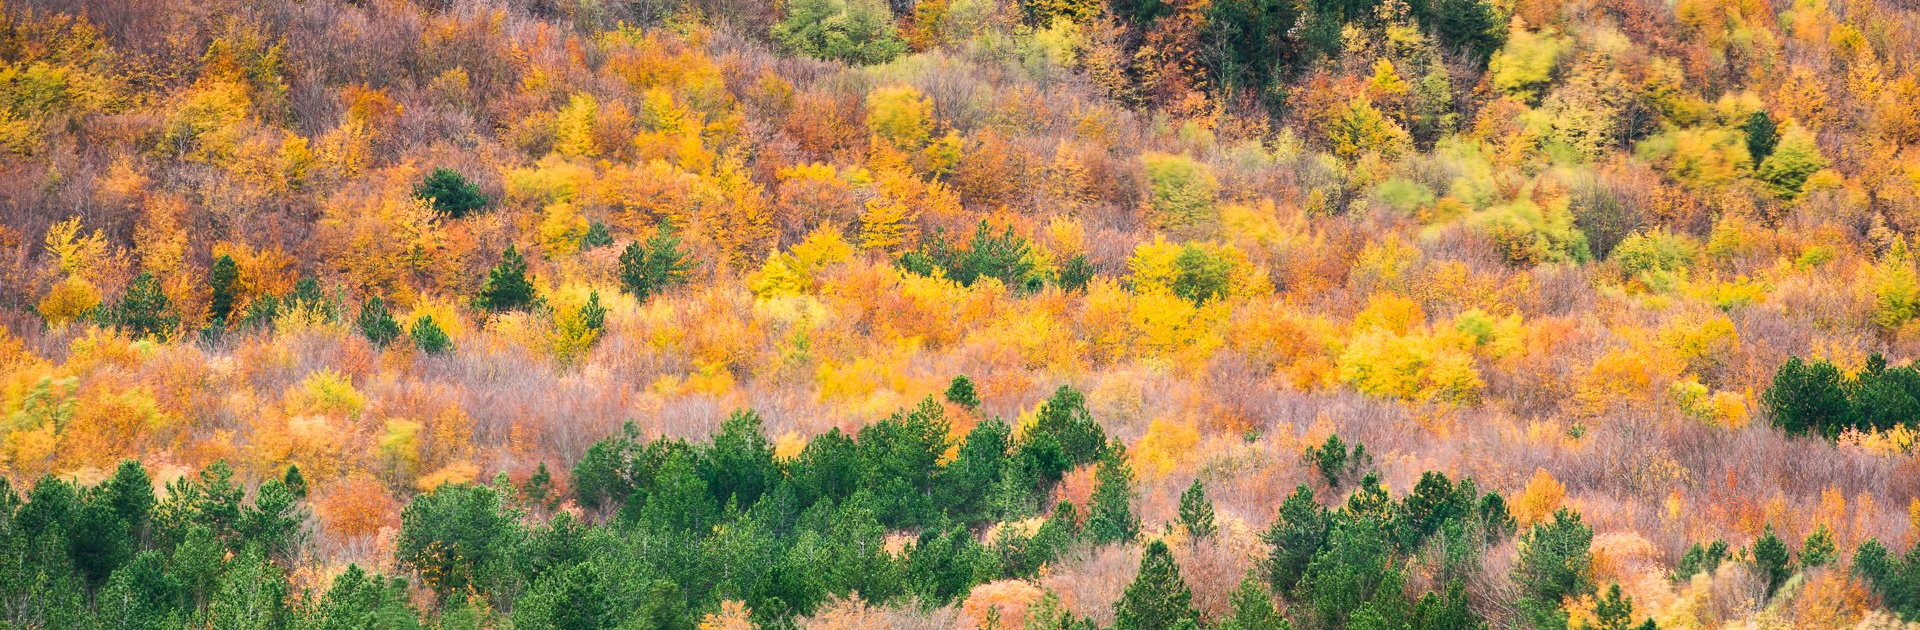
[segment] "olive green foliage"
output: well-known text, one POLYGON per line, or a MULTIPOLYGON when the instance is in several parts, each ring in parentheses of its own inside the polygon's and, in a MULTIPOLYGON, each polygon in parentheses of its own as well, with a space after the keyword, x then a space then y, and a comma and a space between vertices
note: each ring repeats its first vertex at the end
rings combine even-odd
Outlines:
POLYGON ((786 17, 773 27, 771 36, 788 50, 821 59, 840 61, 856 65, 885 63, 904 53, 907 48, 896 32, 886 8, 873 0, 796 0, 788 4, 786 17))
POLYGON ((1150 219, 1156 228, 1179 234, 1200 235, 1210 234, 1217 226, 1219 217, 1215 203, 1219 185, 1210 168, 1189 156, 1158 153, 1146 153, 1141 158, 1145 172, 1149 197, 1150 219))

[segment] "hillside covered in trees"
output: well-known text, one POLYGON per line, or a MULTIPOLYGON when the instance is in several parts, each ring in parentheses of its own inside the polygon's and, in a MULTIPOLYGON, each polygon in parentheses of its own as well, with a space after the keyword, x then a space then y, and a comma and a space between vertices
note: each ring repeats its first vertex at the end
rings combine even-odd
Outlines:
POLYGON ((971 630, 1896 630, 1920 627, 1920 130, 1920 8, 1896 0, 7 0, 0 4, 0 629, 960 629, 971 630))

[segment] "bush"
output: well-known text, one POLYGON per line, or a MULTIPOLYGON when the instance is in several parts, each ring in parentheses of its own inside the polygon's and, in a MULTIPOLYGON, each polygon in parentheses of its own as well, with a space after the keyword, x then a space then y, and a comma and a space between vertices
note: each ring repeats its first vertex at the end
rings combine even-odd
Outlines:
POLYGON ((435 210, 451 218, 460 218, 485 208, 489 202, 476 185, 469 181, 458 172, 441 166, 435 169, 416 186, 413 196, 429 201, 435 210))
POLYGON ((789 50, 824 60, 835 60, 857 65, 867 65, 885 63, 906 52, 906 45, 898 36, 887 9, 874 0, 796 0, 789 5, 786 17, 772 28, 772 37, 789 50))

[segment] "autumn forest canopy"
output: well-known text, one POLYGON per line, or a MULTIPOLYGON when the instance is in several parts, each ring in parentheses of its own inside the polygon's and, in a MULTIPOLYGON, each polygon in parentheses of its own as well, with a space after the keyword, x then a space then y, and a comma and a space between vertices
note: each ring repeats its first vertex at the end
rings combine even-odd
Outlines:
POLYGON ((1649 630, 1920 629, 1920 8, 1894 0, 0 0, 0 629, 361 630, 1649 630))

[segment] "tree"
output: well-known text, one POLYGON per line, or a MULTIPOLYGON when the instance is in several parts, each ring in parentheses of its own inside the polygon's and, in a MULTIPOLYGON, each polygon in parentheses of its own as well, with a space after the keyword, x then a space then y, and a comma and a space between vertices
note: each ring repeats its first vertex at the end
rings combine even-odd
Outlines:
POLYGON ((138 339, 152 338, 165 341, 178 328, 180 319, 156 279, 149 272, 142 272, 132 280, 118 302, 101 312, 101 324, 115 327, 138 339))
POLYGON ((1057 285, 1063 290, 1069 292, 1084 292, 1094 276, 1095 271, 1091 263, 1084 254, 1076 254, 1065 262, 1057 273, 1057 285))
POLYGON ((1197 477, 1187 490, 1182 493, 1179 504, 1179 518, 1189 534, 1197 538, 1211 537, 1216 531, 1214 508, 1211 501, 1207 498, 1203 484, 1197 477))
POLYGON ((1153 224, 1160 229, 1175 233, 1204 235, 1211 234, 1218 224, 1218 212, 1215 206, 1219 184, 1209 167, 1187 155, 1148 153, 1141 157, 1146 176, 1153 224))
POLYGON ((1501 49, 1507 40, 1508 23, 1493 4, 1482 0, 1431 0, 1417 4, 1424 5, 1424 11, 1416 11, 1420 22, 1430 26, 1438 36, 1440 44, 1450 49, 1464 51, 1477 66, 1484 66, 1493 54, 1501 49))
POLYGON ((1291 630, 1291 625, 1276 609, 1273 599, 1256 573, 1250 570, 1230 596, 1233 611, 1230 617, 1216 627, 1220 630, 1291 630))
POLYGON ((1837 551, 1831 530, 1822 522, 1805 540, 1800 553, 1800 560, 1803 567, 1811 569, 1826 565, 1837 557, 1837 551))
POLYGON ((1592 581, 1591 529, 1581 522, 1580 515, 1570 510, 1562 509, 1555 513, 1551 521, 1537 524, 1520 540, 1520 555, 1513 573, 1522 595, 1519 608, 1535 618, 1535 624, 1562 627, 1566 622, 1566 611, 1559 606, 1563 600, 1591 594, 1595 587, 1592 581))
POLYGON ((1751 557, 1754 568, 1766 585, 1766 593, 1770 598, 1792 574, 1791 560, 1786 546, 1769 524, 1765 529, 1762 536, 1754 542, 1751 552, 1751 557))
POLYGON ((1812 175, 1829 165, 1829 160, 1823 156, 1812 132, 1797 125, 1790 124, 1771 153, 1764 161, 1758 162, 1754 174, 1778 198, 1789 200, 1797 199, 1804 191, 1805 186, 1812 175))
POLYGON ((472 587, 483 592, 496 580, 505 578, 495 572, 510 570, 510 563, 524 534, 517 516, 494 488, 482 485, 448 484, 416 497, 402 512, 402 526, 395 553, 396 559, 401 565, 418 573, 426 583, 444 595, 472 587))
POLYGON ((1762 396, 1762 402, 1775 424, 1791 434, 1815 433, 1831 438, 1837 436, 1841 430, 1852 425, 1849 402, 1839 370, 1829 362, 1818 360, 1807 362, 1794 356, 1779 367, 1775 374, 1772 385, 1762 396))
POLYGON ((1325 442, 1321 445, 1308 448, 1304 454, 1306 461, 1317 470, 1330 487, 1337 488, 1341 486, 1345 479, 1355 472, 1371 465, 1371 457, 1367 454, 1363 445, 1354 445, 1350 451, 1346 443, 1336 434, 1330 434, 1325 442))
POLYGON ((1030 442, 1038 435, 1044 435, 1053 440, 1065 459, 1064 469, 1043 471, 1055 479, 1071 468, 1099 460, 1107 448, 1107 439, 1103 428, 1092 419, 1083 394, 1072 386, 1064 385, 1055 391, 1040 410, 1032 428, 1028 433, 1030 442))
POLYGON ((223 327, 231 320, 236 302, 236 293, 239 277, 237 264, 231 256, 223 254, 216 259, 212 267, 209 278, 211 297, 209 308, 209 318, 223 327))
POLYGON ((977 409, 981 401, 973 383, 965 374, 954 376, 943 396, 947 401, 964 407, 970 410, 977 409))
POLYGON ((532 590, 517 601, 513 615, 514 627, 530 630, 610 630, 618 626, 620 618, 608 584, 593 565, 584 563, 572 567, 562 573, 549 576, 537 582, 532 590))
POLYGON ((1402 608, 1406 605, 1400 595, 1401 571, 1396 565, 1383 524, 1374 519, 1346 517, 1337 521, 1331 529, 1324 547, 1311 558, 1294 589, 1295 598, 1307 613, 1323 627, 1344 627, 1351 621, 1357 628, 1367 619, 1360 613, 1369 612, 1387 622, 1399 622, 1406 615, 1374 604, 1377 595, 1397 601, 1380 602, 1402 608))
POLYGON ((256 545, 270 559, 289 564, 305 539, 306 512, 293 490, 280 480, 269 480, 258 487, 252 504, 243 511, 239 523, 239 534, 251 545, 256 545))
POLYGON ((439 166, 423 179, 414 189, 414 196, 429 201, 435 210, 450 218, 457 219, 485 208, 489 201, 476 185, 470 182, 456 170, 439 166))
POLYGON ((1331 524, 1331 518, 1315 499, 1311 488, 1302 484, 1284 500, 1274 521, 1261 538, 1271 547, 1266 566, 1275 591, 1287 592, 1294 588, 1314 556, 1325 543, 1331 524))
POLYGON ((619 277, 623 290, 643 301, 649 297, 686 282, 688 272, 695 266, 688 255, 679 250, 680 241, 674 234, 669 225, 663 223, 654 236, 649 239, 644 247, 637 241, 629 244, 619 258, 619 277))
POLYGON ((1633 605, 1632 598, 1623 594, 1620 584, 1610 584, 1607 591, 1596 600, 1594 612, 1596 619, 1594 630, 1628 630, 1632 629, 1633 605))
POLYGON ((579 245, 581 250, 591 250, 612 245, 614 240, 605 223, 598 221, 591 221, 587 230, 581 237, 579 245))
POLYGON ((418 630, 421 626, 408 599, 404 581, 396 578, 390 580, 378 574, 370 574, 356 565, 350 565, 333 582, 308 616, 316 630, 347 630, 363 628, 377 630, 418 630))
POLYGON ((97 615, 104 627, 121 628, 132 630, 161 630, 181 627, 184 615, 181 604, 187 600, 184 587, 178 579, 166 571, 164 554, 150 550, 142 552, 126 565, 115 571, 96 600, 97 615))
POLYGON ((1190 624, 1197 619, 1197 612, 1191 607, 1192 592, 1182 578, 1165 542, 1156 539, 1147 545, 1136 578, 1125 590, 1115 609, 1115 630, 1172 630, 1184 622, 1190 624))
POLYGON ((384 300, 378 296, 372 296, 364 303, 356 320, 356 324, 363 336, 377 347, 384 348, 399 336, 401 331, 399 325, 388 309, 384 300))
POLYGON ((970 523, 980 520, 987 515, 989 494, 1000 482, 1007 465, 1008 450, 1011 442, 1012 428, 998 417, 979 422, 968 434, 959 448, 953 461, 941 472, 940 481, 944 497, 942 502, 951 518, 970 523))
POLYGON ((802 53, 820 59, 840 61, 856 65, 868 65, 888 62, 906 51, 906 44, 898 37, 886 8, 871 0, 797 0, 789 4, 785 18, 774 26, 771 33, 774 39, 790 51, 802 53))
POLYGON ((1856 549, 1852 563, 1854 572, 1866 579, 1885 606, 1907 621, 1920 620, 1920 545, 1909 550, 1904 559, 1893 557, 1884 545, 1870 538, 1856 549))
POLYGON ((1138 534, 1140 526, 1139 517, 1133 512, 1131 503, 1134 497, 1132 469, 1122 453, 1113 452, 1101 460, 1096 472, 1096 486, 1089 504, 1088 530, 1094 542, 1100 544, 1130 541, 1138 534))
POLYGON ((287 607, 287 583, 282 572, 254 550, 247 550, 228 563, 209 604, 211 619, 210 630, 272 630, 285 628, 289 611, 287 607))
POLYGON ((538 302, 536 291, 527 275, 528 264, 513 245, 509 245, 503 253, 501 262, 492 269, 475 300, 476 307, 497 312, 522 310, 532 306, 538 302))
POLYGON ((724 422, 699 461, 699 469, 717 505, 735 504, 741 509, 748 509, 784 477, 784 473, 775 458, 773 445, 764 433, 762 421, 757 413, 749 410, 736 411, 724 422))
POLYGON ((452 349, 452 343, 445 331, 434 321, 431 314, 422 314, 411 326, 409 335, 416 348, 423 352, 434 354, 444 353, 452 349))
POLYGON ((1752 164, 1762 164, 1772 154, 1779 139, 1776 123, 1765 110, 1756 110, 1750 114, 1742 127, 1752 164))
POLYGON ((1216 255, 1199 246, 1191 244, 1183 248, 1175 260, 1176 273, 1171 287, 1175 295, 1198 304, 1228 296, 1233 263, 1216 255))

